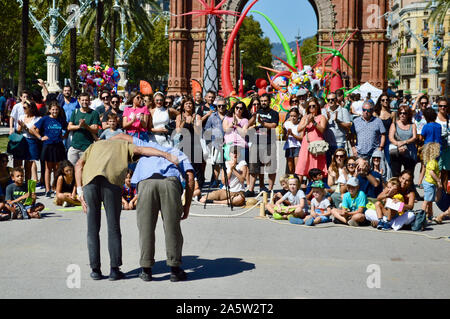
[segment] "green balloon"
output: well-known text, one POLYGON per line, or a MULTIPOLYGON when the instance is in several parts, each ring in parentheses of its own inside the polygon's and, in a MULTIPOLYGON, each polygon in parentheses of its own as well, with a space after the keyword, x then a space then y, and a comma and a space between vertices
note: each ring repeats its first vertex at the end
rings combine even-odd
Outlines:
POLYGON ((252 13, 256 13, 259 14, 264 17, 271 26, 279 38, 284 49, 287 59, 288 64, 295 68, 296 63, 295 58, 287 41, 281 32, 275 24, 271 21, 269 17, 263 13, 255 10, 252 11, 252 13))

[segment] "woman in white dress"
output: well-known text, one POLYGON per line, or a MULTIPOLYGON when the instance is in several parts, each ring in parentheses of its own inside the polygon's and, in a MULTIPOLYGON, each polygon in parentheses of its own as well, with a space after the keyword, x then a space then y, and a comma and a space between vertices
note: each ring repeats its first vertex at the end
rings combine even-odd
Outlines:
POLYGON ((172 108, 168 108, 164 106, 165 100, 164 95, 160 92, 156 92, 153 97, 154 99, 155 107, 150 111, 152 116, 152 126, 150 129, 153 135, 155 142, 162 146, 170 147, 174 145, 170 135, 171 133, 168 128, 171 120, 175 119, 179 112, 172 108))

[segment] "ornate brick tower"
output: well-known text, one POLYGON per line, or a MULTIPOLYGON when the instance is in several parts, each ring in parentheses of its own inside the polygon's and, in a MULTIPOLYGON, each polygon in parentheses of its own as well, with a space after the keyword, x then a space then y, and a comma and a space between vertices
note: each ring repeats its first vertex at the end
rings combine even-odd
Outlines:
MULTIPOLYGON (((331 36, 334 31, 334 39, 339 41, 354 31, 358 30, 345 48, 342 53, 352 66, 353 70, 343 63, 342 70, 350 76, 350 85, 354 86, 360 83, 368 82, 377 87, 383 89, 387 87, 387 52, 386 23, 383 16, 388 10, 388 0, 309 0, 315 11, 318 21, 318 41, 319 45, 331 47, 331 36)), ((190 93, 190 79, 196 79, 201 81, 203 73, 204 50, 206 33, 206 17, 172 17, 169 31, 170 49, 169 94, 184 93, 190 93)), ((231 16, 225 16, 224 21, 218 22, 218 31, 219 35, 218 52, 223 52, 223 48, 238 18, 231 16)), ((171 12, 176 15, 201 8, 197 1, 179 0, 171 0, 171 12)), ((239 44, 237 40, 232 57, 231 66, 232 78, 235 82, 233 86, 237 86, 238 73, 236 69, 239 59, 239 44)), ((230 0, 223 9, 241 12, 249 0, 230 0)))

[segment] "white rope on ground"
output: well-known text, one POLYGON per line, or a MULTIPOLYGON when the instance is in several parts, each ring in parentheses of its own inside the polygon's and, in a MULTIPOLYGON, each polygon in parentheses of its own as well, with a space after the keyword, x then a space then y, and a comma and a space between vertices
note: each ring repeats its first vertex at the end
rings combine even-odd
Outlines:
POLYGON ((402 230, 397 231, 391 230, 393 231, 381 231, 377 229, 365 227, 351 227, 347 225, 330 223, 320 225, 309 226, 305 225, 293 224, 289 223, 288 221, 284 222, 276 220, 266 217, 265 219, 271 222, 284 225, 304 227, 310 229, 319 228, 346 227, 346 228, 350 227, 352 229, 372 231, 390 234, 397 234, 414 235, 426 237, 426 238, 435 240, 442 239, 446 241, 450 242, 450 236, 431 236, 426 234, 422 232, 406 231, 400 231, 402 230))

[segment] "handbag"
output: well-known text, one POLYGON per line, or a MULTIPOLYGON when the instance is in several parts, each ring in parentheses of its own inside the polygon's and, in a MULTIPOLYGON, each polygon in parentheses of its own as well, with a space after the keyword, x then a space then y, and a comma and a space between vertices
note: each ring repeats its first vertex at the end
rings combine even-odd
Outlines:
POLYGON ((329 144, 324 140, 310 142, 308 137, 308 133, 306 131, 306 139, 308 143, 308 151, 314 156, 318 156, 326 154, 329 148, 329 144))
POLYGON ((7 153, 11 154, 15 157, 20 158, 25 158, 28 148, 28 142, 27 144, 25 137, 21 134, 16 133, 18 132, 13 132, 13 133, 9 135, 8 140, 7 149, 7 153))

